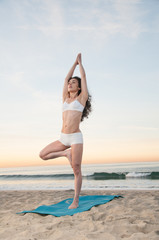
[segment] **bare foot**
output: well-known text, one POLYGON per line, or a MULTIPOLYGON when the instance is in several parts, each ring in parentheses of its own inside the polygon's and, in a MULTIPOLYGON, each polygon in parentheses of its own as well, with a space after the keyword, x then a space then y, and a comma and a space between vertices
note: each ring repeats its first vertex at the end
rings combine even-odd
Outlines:
POLYGON ((68 159, 70 163, 70 164, 72 168, 72 160, 71 149, 67 149, 69 150, 65 150, 66 154, 66 156, 68 159))
POLYGON ((74 200, 70 206, 69 205, 68 209, 76 209, 79 205, 78 206, 78 201, 76 201, 74 200))

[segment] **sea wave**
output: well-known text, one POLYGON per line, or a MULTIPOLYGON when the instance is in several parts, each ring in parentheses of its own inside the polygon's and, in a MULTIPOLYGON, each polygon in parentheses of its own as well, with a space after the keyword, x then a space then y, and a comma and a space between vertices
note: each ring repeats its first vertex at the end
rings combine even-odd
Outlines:
POLYGON ((93 180, 102 180, 117 179, 125 179, 125 173, 116 173, 100 172, 96 172, 93 174, 85 177, 88 179, 93 180))
MULTIPOLYGON (((137 178, 137 179, 141 178, 142 179, 159 179, 159 172, 111 172, 113 173, 105 172, 95 172, 93 173, 83 174, 83 179, 92 180, 104 180, 117 179, 115 180, 122 179, 133 179, 137 178)), ((0 175, 0 180, 18 180, 41 179, 48 179, 65 180, 69 180, 74 179, 74 174, 29 174, 31 175, 23 174, 10 174, 8 175, 0 175)))
POLYGON ((147 177, 151 176, 151 173, 149 172, 131 172, 127 174, 126 177, 129 178, 136 178, 147 177))
POLYGON ((5 180, 15 180, 30 179, 53 179, 51 178, 58 179, 73 179, 74 177, 74 175, 72 174, 37 174, 33 175, 33 174, 28 175, 24 174, 26 175, 22 174, 16 174, 12 175, 0 175, 0 179, 5 180))
POLYGON ((101 180, 118 179, 134 178, 149 179, 159 179, 159 172, 132 172, 116 173, 98 172, 100 173, 95 172, 93 175, 86 177, 89 179, 97 180, 101 180))

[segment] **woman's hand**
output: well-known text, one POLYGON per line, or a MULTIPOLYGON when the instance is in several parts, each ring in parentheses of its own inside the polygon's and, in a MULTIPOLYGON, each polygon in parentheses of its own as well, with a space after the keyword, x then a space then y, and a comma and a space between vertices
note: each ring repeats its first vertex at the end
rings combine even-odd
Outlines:
POLYGON ((77 56, 76 61, 77 64, 81 64, 82 62, 81 58, 81 54, 80 52, 77 56))

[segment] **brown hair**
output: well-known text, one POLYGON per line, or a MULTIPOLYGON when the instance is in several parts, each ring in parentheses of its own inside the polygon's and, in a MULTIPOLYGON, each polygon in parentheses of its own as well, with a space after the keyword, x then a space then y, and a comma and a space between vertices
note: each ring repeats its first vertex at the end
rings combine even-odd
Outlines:
MULTIPOLYGON (((91 101, 91 97, 92 98, 90 94, 88 92, 88 98, 86 102, 86 104, 83 111, 81 119, 81 123, 82 122, 84 118, 88 118, 89 113, 92 111, 91 101)), ((68 82, 72 79, 76 79, 78 81, 78 85, 80 89, 78 92, 78 96, 81 92, 81 78, 80 78, 76 76, 69 78, 68 82)))

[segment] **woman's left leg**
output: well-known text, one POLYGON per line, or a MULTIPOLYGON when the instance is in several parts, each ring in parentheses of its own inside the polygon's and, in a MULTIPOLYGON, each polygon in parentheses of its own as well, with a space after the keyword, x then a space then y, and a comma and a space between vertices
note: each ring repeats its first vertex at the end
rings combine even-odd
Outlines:
POLYGON ((78 207, 80 191, 81 191, 82 181, 82 177, 81 166, 82 160, 83 148, 83 144, 73 144, 72 146, 71 144, 72 161, 72 166, 74 173, 74 178, 75 190, 74 199, 72 203, 69 207, 69 209, 77 208, 78 207))

